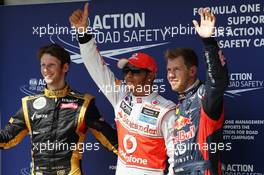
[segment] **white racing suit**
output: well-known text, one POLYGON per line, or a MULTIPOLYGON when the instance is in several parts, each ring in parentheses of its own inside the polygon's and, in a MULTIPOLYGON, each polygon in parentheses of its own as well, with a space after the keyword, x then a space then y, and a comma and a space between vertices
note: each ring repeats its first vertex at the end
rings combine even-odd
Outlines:
POLYGON ((170 170, 172 174, 173 158, 173 145, 172 141, 173 127, 175 120, 175 104, 171 101, 167 100, 155 92, 143 97, 134 96, 124 88, 124 85, 117 80, 112 72, 103 61, 95 45, 94 39, 87 37, 84 43, 84 38, 82 38, 83 41, 79 40, 80 44, 81 55, 85 65, 92 78, 110 102, 114 108, 116 125, 118 132, 118 160, 117 164, 116 175, 163 175, 166 167, 167 154, 169 158, 170 170))

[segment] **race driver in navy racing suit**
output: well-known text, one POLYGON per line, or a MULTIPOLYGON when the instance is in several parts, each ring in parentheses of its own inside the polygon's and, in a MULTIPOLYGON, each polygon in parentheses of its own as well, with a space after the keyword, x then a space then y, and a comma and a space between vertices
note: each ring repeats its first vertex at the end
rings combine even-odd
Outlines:
POLYGON ((200 15, 201 19, 200 26, 194 19, 193 23, 197 32, 203 41, 205 49, 204 54, 207 70, 206 75, 207 77, 205 83, 203 83, 197 79, 197 75, 198 59, 195 53, 192 49, 182 48, 170 49, 166 51, 165 56, 167 60, 167 78, 171 86, 172 90, 177 92, 179 98, 176 110, 177 118, 174 125, 173 143, 174 145, 174 174, 181 175, 220 175, 221 171, 220 156, 219 151, 225 149, 230 149, 230 145, 225 145, 221 142, 222 138, 222 133, 221 133, 224 121, 223 100, 224 91, 228 84, 228 74, 224 56, 222 52, 219 48, 216 41, 212 37, 215 25, 215 16, 206 9, 200 9, 200 15), (218 150, 212 149, 216 147, 218 150))

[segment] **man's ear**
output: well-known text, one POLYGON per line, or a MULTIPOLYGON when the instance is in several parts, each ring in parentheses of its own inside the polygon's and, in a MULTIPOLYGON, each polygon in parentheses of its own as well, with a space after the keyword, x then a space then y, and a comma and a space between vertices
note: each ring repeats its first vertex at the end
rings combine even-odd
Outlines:
POLYGON ((67 73, 69 70, 69 64, 67 63, 66 62, 63 66, 63 72, 67 73))
POLYGON ((151 83, 155 80, 156 76, 156 73, 150 72, 148 73, 148 77, 147 77, 149 82, 151 83))
POLYGON ((192 77, 196 77, 197 71, 197 67, 194 65, 190 67, 189 70, 189 75, 192 77))

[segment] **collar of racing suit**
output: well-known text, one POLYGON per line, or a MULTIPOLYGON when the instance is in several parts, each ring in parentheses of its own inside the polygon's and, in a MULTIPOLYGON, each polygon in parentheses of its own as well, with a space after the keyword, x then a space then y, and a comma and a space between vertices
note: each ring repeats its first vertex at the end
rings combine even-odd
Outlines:
POLYGON ((179 98, 179 102, 183 101, 185 99, 193 94, 197 91, 201 84, 200 80, 197 79, 189 88, 182 93, 178 93, 179 98))
POLYGON ((70 91, 70 88, 67 84, 63 89, 57 90, 51 90, 47 89, 47 86, 44 90, 44 94, 46 97, 53 98, 61 98, 66 96, 70 91))

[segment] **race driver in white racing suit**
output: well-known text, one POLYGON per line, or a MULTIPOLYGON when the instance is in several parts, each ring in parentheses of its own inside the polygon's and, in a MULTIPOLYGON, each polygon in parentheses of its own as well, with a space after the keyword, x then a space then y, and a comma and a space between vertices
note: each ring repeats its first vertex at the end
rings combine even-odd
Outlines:
MULTIPOLYGON (((115 119, 118 132, 118 159, 116 175, 163 175, 166 167, 166 160, 169 155, 169 163, 173 166, 173 143, 172 145, 173 124, 175 120, 175 104, 159 95, 157 92, 152 91, 152 87, 157 71, 157 65, 154 59, 145 53, 135 53, 128 59, 120 59, 117 66, 123 70, 126 86, 116 79, 114 75, 104 62, 97 49, 94 39, 88 34, 84 34, 83 37, 79 37, 81 55, 85 65, 91 77, 113 106, 115 114, 115 119)), ((78 10, 74 11, 69 19, 71 24, 79 30, 87 28, 88 8, 88 4, 85 4, 84 11, 78 10)))

